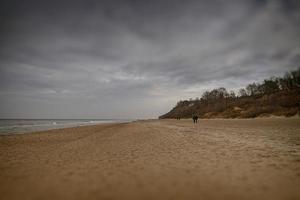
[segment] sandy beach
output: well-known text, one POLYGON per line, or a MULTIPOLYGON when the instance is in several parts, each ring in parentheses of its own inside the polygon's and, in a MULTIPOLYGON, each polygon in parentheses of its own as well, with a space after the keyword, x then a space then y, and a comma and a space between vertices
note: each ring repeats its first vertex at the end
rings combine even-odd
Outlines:
POLYGON ((151 120, 117 124, 106 124, 53 130, 29 134, 4 136, 0 136, 0 199, 6 200, 15 199, 142 199, 279 199, 300 199, 300 118, 293 119, 264 119, 226 120, 219 119, 211 120, 200 120, 198 124, 194 124, 189 120, 151 120))

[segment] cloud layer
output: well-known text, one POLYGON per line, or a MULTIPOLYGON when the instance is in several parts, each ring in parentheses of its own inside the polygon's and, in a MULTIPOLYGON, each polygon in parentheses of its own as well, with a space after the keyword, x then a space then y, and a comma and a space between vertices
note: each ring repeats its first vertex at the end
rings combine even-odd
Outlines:
POLYGON ((281 75, 286 71, 298 67, 300 59, 300 7, 297 0, 267 1, 236 0, 224 1, 220 0, 194 1, 185 0, 147 1, 105 1, 83 0, 81 1, 3 1, 0 6, 1 15, 0 64, 0 118, 145 118, 155 117, 169 110, 180 99, 200 96, 204 90, 222 86, 232 89, 236 89, 254 81, 258 81, 273 75, 281 75))

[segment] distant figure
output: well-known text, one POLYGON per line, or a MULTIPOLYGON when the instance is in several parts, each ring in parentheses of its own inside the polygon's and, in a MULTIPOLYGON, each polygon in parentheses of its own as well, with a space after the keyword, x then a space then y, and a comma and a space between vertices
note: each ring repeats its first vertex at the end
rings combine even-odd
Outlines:
POLYGON ((197 123, 198 117, 199 116, 195 115, 193 117, 193 123, 197 123))
POLYGON ((176 117, 177 120, 180 120, 180 117, 176 117))

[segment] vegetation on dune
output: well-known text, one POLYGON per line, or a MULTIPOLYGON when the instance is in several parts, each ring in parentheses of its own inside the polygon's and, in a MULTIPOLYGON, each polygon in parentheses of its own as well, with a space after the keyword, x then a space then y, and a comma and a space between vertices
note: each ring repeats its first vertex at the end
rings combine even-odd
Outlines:
POLYGON ((237 94, 233 91, 228 91, 223 87, 204 92, 201 98, 179 101, 175 107, 169 112, 159 117, 160 118, 189 118, 196 114, 197 115, 202 118, 250 118, 273 115, 280 116, 292 116, 300 114, 300 67, 296 71, 287 72, 283 77, 272 77, 263 81, 262 83, 253 83, 248 85, 244 88, 240 89, 237 94))

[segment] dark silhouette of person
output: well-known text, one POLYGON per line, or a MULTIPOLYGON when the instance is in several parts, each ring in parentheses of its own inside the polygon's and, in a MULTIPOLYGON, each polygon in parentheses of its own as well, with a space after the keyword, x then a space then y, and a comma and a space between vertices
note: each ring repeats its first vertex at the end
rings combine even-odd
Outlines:
POLYGON ((197 123, 198 117, 199 116, 195 115, 191 118, 193 118, 193 123, 197 123))

